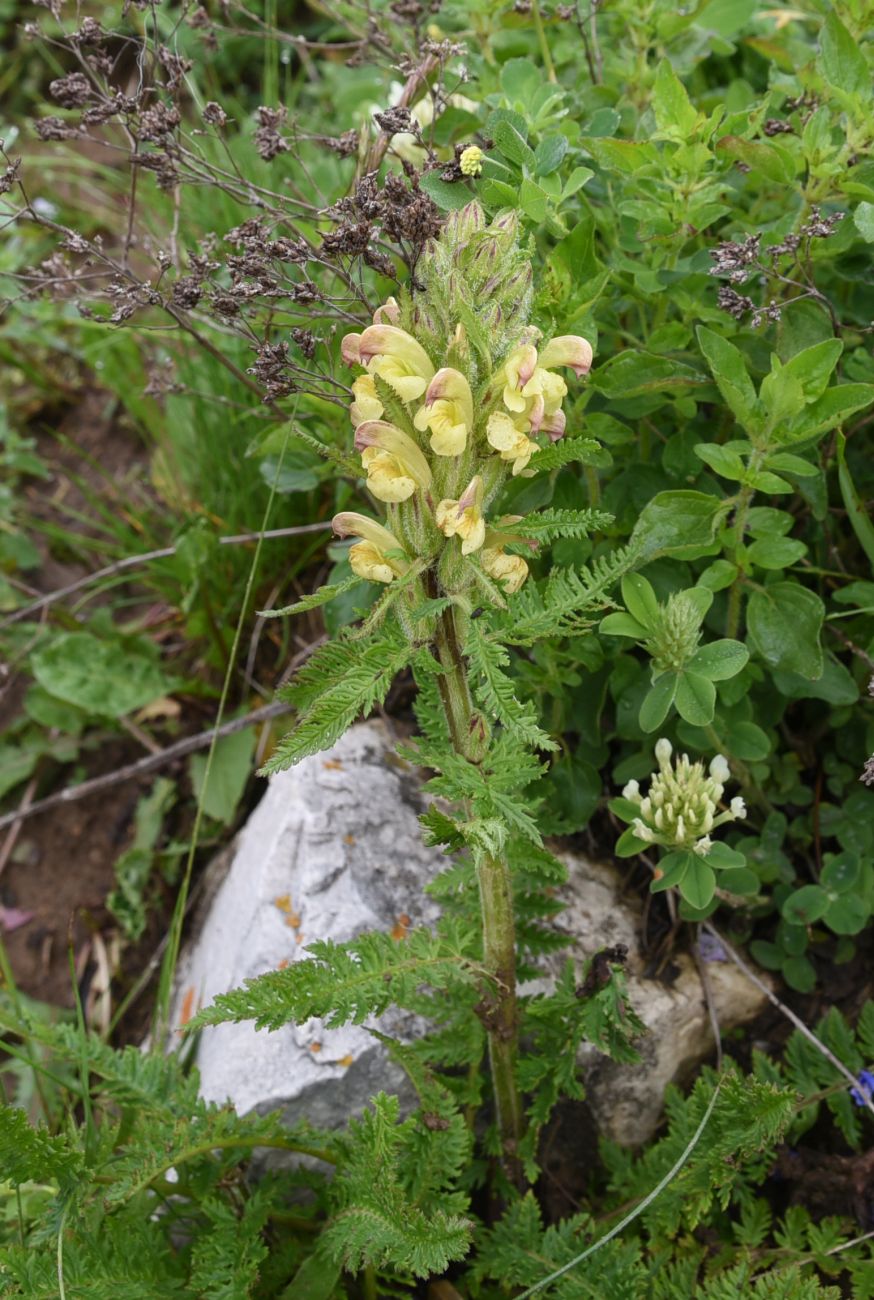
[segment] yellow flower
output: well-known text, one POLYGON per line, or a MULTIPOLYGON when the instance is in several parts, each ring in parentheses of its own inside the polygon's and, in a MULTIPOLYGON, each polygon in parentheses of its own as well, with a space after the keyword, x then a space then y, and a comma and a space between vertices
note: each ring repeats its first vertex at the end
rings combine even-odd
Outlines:
POLYGON ((475 145, 470 145, 462 151, 459 158, 459 167, 463 175, 470 177, 475 177, 481 174, 484 155, 482 149, 475 145))
POLYGON ((358 536, 364 539, 350 548, 349 560, 353 573, 362 578, 386 584, 409 570, 409 561, 404 557, 400 544, 390 532, 377 522, 355 512, 342 512, 334 516, 332 524, 335 533, 341 537, 358 536))
POLYGON ((539 357, 539 365, 546 369, 557 366, 566 366, 573 369, 578 378, 587 373, 591 367, 593 356, 592 346, 581 336, 568 336, 559 336, 550 340, 542 350, 539 357))
MULTIPOLYGON (((391 385, 404 402, 409 402, 421 397, 434 375, 434 368, 425 350, 412 335, 394 325, 376 324, 367 328, 358 338, 357 345, 351 345, 350 351, 357 347, 358 359, 370 372, 378 375, 391 385)), ((345 342, 357 336, 347 335, 345 342)))
POLYGON ((431 471, 425 456, 412 439, 400 429, 387 422, 377 420, 364 422, 355 431, 355 448, 362 453, 362 462, 367 473, 367 486, 377 499, 390 503, 398 503, 411 497, 417 488, 429 489, 431 481, 431 471))
POLYGON ((479 560, 485 572, 496 581, 501 583, 508 595, 518 591, 524 583, 528 575, 529 569, 525 560, 519 556, 507 554, 502 547, 489 547, 483 549, 479 560))
POLYGON ((525 398, 522 393, 525 385, 529 382, 537 367, 537 348, 532 344, 523 344, 514 349, 508 356, 504 364, 504 383, 503 398, 505 406, 512 411, 522 413, 525 409, 525 398))
POLYGON ((447 499, 443 500, 437 505, 436 516, 436 523, 446 537, 459 536, 462 541, 461 550, 464 555, 470 554, 482 546, 485 536, 485 521, 482 514, 483 490, 483 479, 477 475, 470 483, 459 500, 447 499))
POLYGON ((445 456, 456 456, 463 452, 474 421, 473 402, 471 391, 467 380, 459 371, 446 367, 438 371, 429 384, 423 405, 416 414, 414 421, 415 427, 421 431, 430 430, 430 445, 435 454, 445 456))
POLYGON ((378 396, 373 377, 369 374, 359 376, 354 382, 352 388, 354 399, 350 409, 350 415, 353 423, 356 427, 365 421, 378 420, 382 416, 384 408, 378 396))
POLYGON ((516 476, 527 466, 533 454, 539 449, 537 444, 530 440, 527 435, 528 429, 527 421, 512 418, 504 412, 496 411, 489 418, 487 428, 487 442, 499 452, 501 460, 513 462, 512 475, 516 476))

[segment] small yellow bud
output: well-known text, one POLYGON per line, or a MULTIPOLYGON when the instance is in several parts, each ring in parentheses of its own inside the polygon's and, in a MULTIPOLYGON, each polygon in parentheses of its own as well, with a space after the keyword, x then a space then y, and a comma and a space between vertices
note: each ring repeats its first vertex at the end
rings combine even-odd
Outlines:
POLYGON ((508 595, 518 591, 527 579, 529 570, 526 561, 520 556, 507 554, 502 548, 490 547, 482 550, 480 561, 485 572, 496 581, 501 583, 508 595))
POLYGON ((475 145, 471 145, 464 149, 459 158, 459 166, 463 176, 474 177, 481 175, 484 155, 482 149, 475 145))

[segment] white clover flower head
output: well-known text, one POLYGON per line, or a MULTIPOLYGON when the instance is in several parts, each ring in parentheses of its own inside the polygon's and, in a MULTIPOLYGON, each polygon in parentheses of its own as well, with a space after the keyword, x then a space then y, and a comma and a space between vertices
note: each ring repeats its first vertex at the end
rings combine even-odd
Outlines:
POLYGON ((731 776, 725 756, 717 755, 706 770, 703 760, 692 761, 686 753, 674 755, 670 740, 661 737, 654 747, 659 769, 652 775, 647 795, 642 795, 637 782, 629 782, 622 793, 638 805, 639 815, 632 824, 638 837, 670 849, 687 849, 706 855, 712 847, 711 830, 746 814, 743 798, 733 799, 728 810, 720 811, 723 797, 724 783, 731 776))

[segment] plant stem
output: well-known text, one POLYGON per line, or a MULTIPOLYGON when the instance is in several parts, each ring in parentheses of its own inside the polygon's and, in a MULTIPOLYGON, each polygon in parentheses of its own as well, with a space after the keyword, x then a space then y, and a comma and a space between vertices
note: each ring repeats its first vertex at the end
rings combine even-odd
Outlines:
MULTIPOLYGON (((734 556, 736 564, 740 565, 741 553, 750 505, 754 494, 754 487, 745 484, 741 490, 735 515, 734 529, 735 541, 734 556)), ((742 579, 738 576, 732 585, 729 596, 726 626, 726 637, 736 639, 740 624, 741 603, 743 584, 742 579)))
MULTIPOLYGON (((517 1186, 522 1182, 518 1151, 523 1128, 523 1118, 516 1082, 518 1023, 516 993, 516 957, 512 883, 509 865, 503 856, 483 855, 477 864, 483 943, 483 965, 494 983, 480 1012, 487 1035, 497 1124, 503 1155, 502 1163, 507 1179, 517 1186)), ((454 749, 471 761, 478 761, 475 751, 477 741, 472 729, 474 710, 454 610, 450 609, 441 614, 436 635, 436 650, 444 671, 438 680, 454 749)))

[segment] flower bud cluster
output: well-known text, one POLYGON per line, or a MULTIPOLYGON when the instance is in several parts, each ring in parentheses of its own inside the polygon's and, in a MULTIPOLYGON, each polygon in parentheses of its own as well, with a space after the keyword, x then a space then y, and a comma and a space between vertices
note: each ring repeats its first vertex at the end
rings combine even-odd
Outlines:
POLYGON ((420 571, 435 568, 442 592, 460 595, 484 574, 507 593, 517 592, 529 575, 526 560, 506 547, 532 544, 509 530, 519 517, 490 518, 489 509, 507 477, 533 473, 529 466, 544 444, 565 434, 563 402, 569 388, 558 370, 569 369, 579 378, 591 368, 592 348, 581 336, 560 336, 542 344, 539 331, 528 325, 531 291, 531 259, 519 250, 516 216, 500 216, 488 225, 478 203, 451 215, 440 238, 431 245, 416 270, 425 290, 415 298, 390 299, 376 310, 372 326, 343 338, 341 353, 346 364, 358 371, 353 383, 350 413, 355 430, 354 440, 372 497, 386 506, 385 525, 347 511, 334 520, 336 532, 361 538, 350 550, 350 567, 361 577, 388 584, 416 563, 420 571))
POLYGON ((685 592, 675 592, 670 595, 664 605, 658 606, 658 613, 653 615, 651 633, 645 645, 656 668, 661 671, 681 671, 697 650, 701 635, 702 612, 699 606, 689 599, 685 592))
POLYGON ((639 807, 639 815, 632 823, 632 830, 639 839, 673 849, 690 849, 705 857, 713 845, 709 832, 728 822, 746 817, 746 807, 743 798, 733 797, 726 811, 718 811, 730 773, 725 756, 717 755, 711 762, 707 774, 702 761, 691 762, 685 753, 672 762, 672 745, 664 737, 656 743, 655 752, 659 767, 651 778, 648 795, 642 796, 637 781, 630 781, 623 790, 623 797, 639 807))

